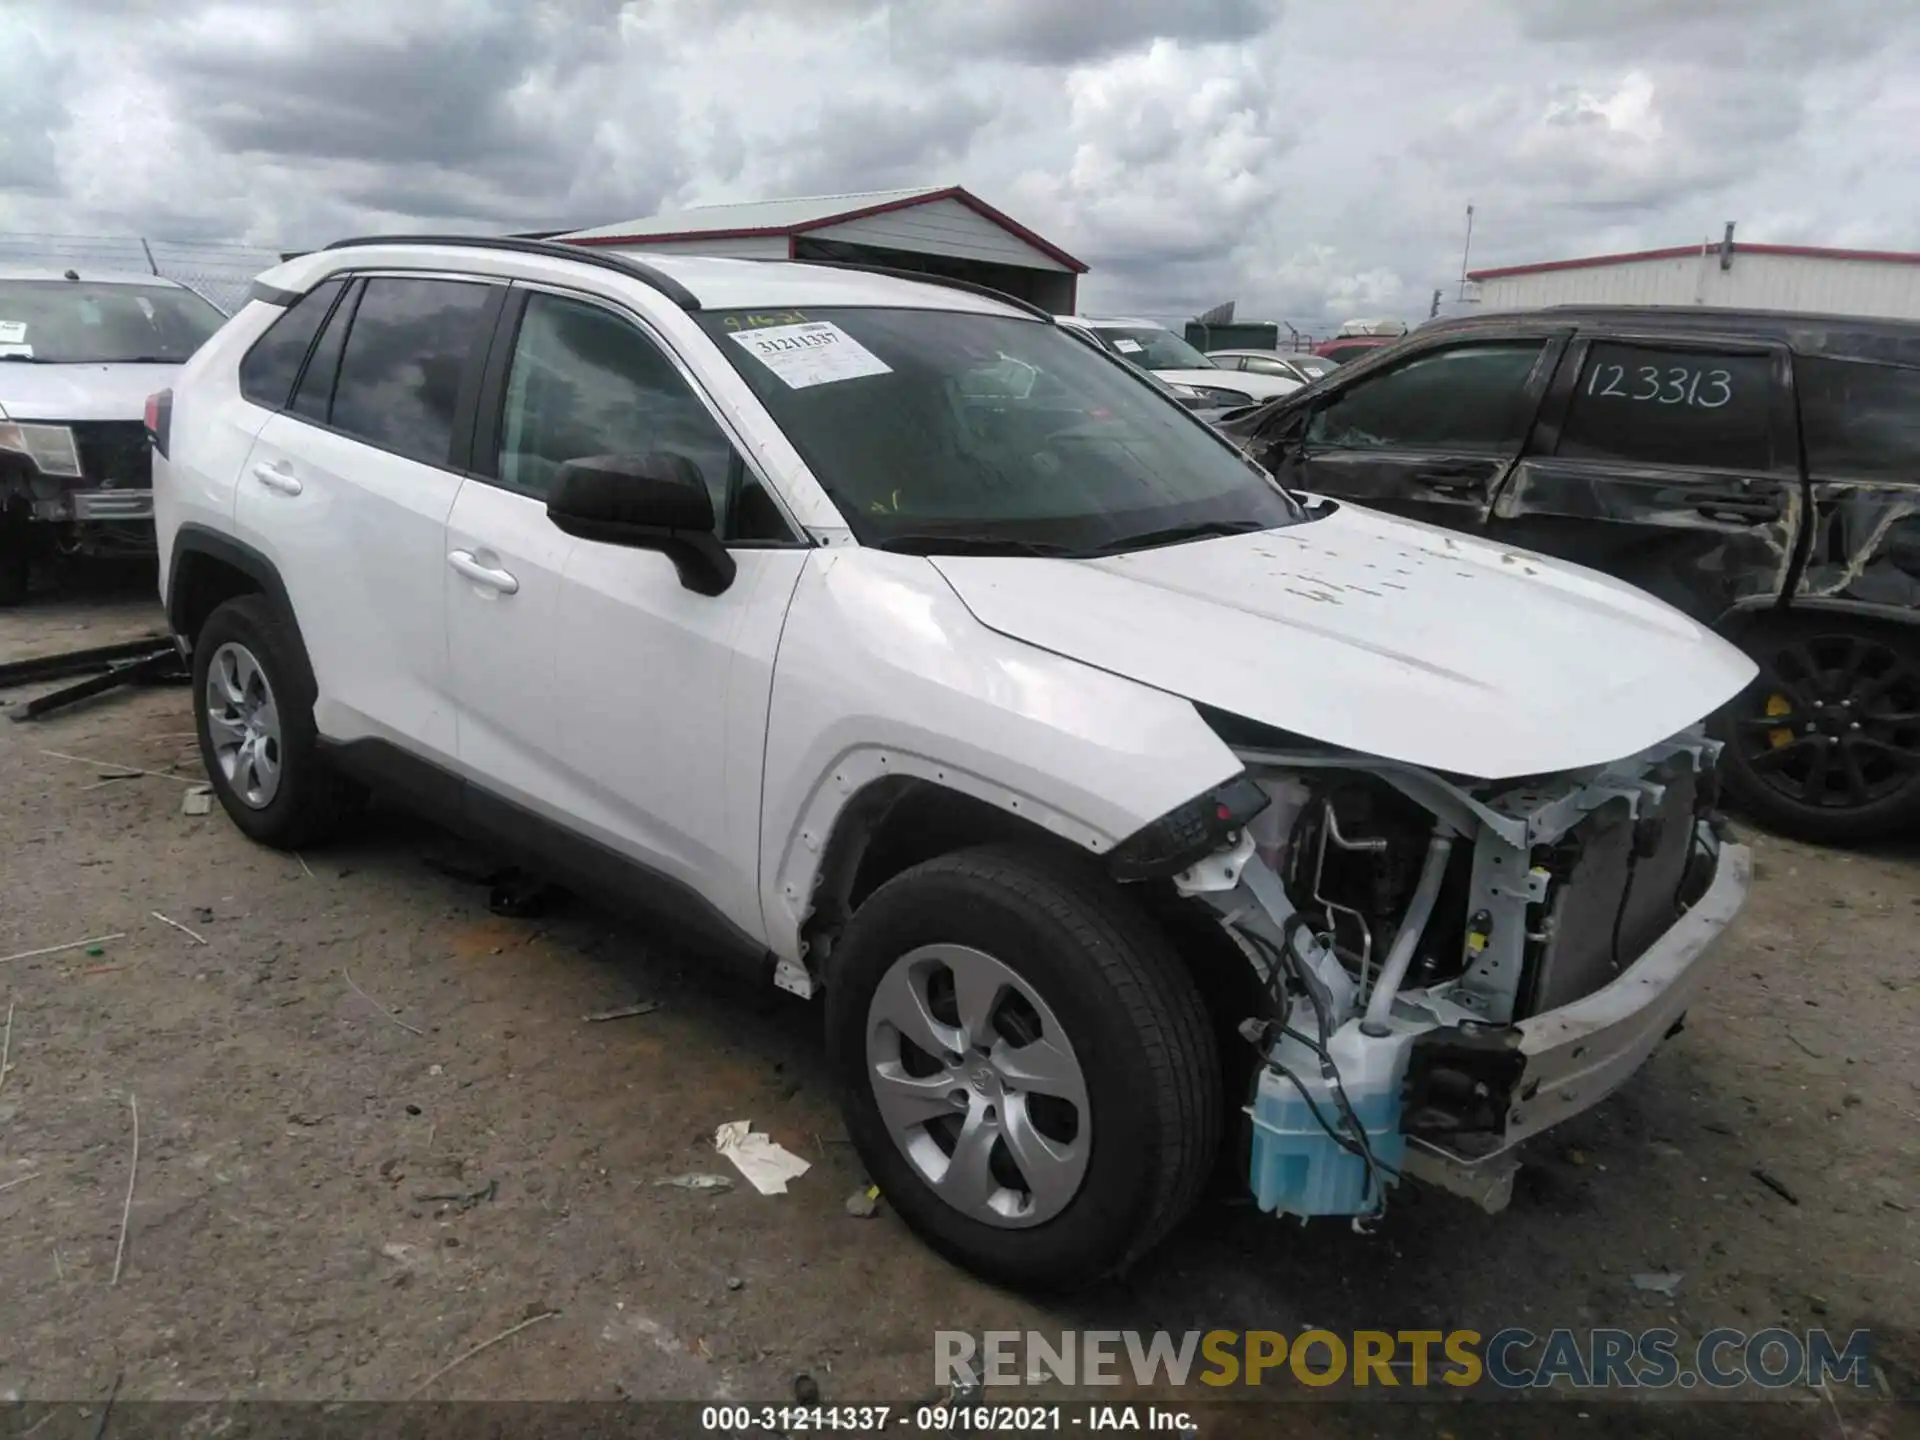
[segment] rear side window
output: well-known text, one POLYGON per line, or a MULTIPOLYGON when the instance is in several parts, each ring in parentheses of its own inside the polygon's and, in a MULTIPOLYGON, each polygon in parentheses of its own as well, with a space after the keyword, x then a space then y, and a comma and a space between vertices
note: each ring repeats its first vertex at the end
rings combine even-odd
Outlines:
POLYGON ((330 416, 332 426, 397 455, 442 467, 448 464, 461 382, 471 355, 483 340, 482 325, 493 288, 483 283, 448 280, 375 277, 366 282, 342 351, 330 416))
POLYGON ((1920 479, 1920 370, 1842 360, 1800 358, 1794 364, 1809 470, 1818 477, 1839 475, 1908 480, 1920 479))
POLYGON ((1546 345, 1542 340, 1529 341, 1457 347, 1427 354, 1353 384, 1315 413, 1306 436, 1308 443, 1337 449, 1401 449, 1496 454, 1517 450, 1532 418, 1526 401, 1528 382, 1546 345))
POLYGON ((1768 425, 1772 401, 1771 358, 1763 354, 1730 354, 1597 343, 1591 346, 1575 387, 1557 451, 1558 457, 1711 469, 1770 469, 1773 458, 1768 425))
POLYGON ((286 406, 293 386, 315 336, 344 285, 340 279, 332 279, 313 289, 276 319, 247 352, 240 365, 238 375, 241 394, 251 402, 276 411, 286 406))

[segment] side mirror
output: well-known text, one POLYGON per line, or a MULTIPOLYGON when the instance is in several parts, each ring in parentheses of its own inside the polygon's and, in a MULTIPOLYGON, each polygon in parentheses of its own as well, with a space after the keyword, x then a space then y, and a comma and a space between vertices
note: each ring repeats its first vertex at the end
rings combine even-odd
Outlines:
POLYGON ((730 587, 736 575, 735 561, 718 540, 710 492, 697 465, 679 454, 659 453, 642 456, 598 456, 575 459, 562 465, 548 493, 547 517, 565 533, 596 542, 661 551, 671 560, 684 587, 704 595, 718 595, 730 587))

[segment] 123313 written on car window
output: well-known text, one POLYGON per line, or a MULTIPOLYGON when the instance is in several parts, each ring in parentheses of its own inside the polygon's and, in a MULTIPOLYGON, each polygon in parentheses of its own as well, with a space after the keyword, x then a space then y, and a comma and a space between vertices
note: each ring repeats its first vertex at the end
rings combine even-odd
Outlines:
POLYGON ((1705 409, 1719 409, 1731 401, 1734 393, 1731 373, 1725 369, 1684 366, 1632 366, 1604 363, 1593 366, 1584 393, 1594 398, 1619 398, 1635 402, 1690 406, 1705 409))

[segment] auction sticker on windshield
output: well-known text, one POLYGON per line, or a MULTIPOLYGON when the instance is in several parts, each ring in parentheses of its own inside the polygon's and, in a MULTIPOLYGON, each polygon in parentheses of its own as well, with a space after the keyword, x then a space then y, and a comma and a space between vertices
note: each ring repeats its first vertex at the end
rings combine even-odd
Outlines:
POLYGON ((0 344, 19 344, 25 342, 27 334, 27 323, 18 321, 0 321, 0 344))
POLYGON ((734 332, 730 336, 791 388, 798 389, 891 372, 890 367, 832 322, 819 321, 734 332))

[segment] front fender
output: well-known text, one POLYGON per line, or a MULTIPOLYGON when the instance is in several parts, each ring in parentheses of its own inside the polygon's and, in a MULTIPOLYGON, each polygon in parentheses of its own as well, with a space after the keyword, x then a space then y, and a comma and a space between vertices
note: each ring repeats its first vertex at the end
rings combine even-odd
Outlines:
POLYGON ((1169 810, 1240 772, 1241 764, 1186 700, 1000 635, 978 622, 926 558, 852 548, 818 552, 794 594, 776 662, 767 746, 761 841, 761 899, 769 947, 781 959, 797 961, 823 857, 843 811, 864 788, 888 776, 907 776, 945 786, 1035 823, 1093 853, 1102 853, 1169 810))

